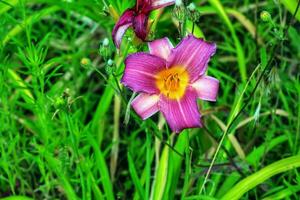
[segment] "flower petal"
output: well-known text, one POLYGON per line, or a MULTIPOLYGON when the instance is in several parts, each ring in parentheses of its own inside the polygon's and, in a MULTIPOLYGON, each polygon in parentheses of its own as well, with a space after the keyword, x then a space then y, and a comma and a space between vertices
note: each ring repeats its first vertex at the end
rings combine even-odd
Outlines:
POLYGON ((189 35, 183 39, 177 46, 177 47, 172 50, 169 58, 167 63, 167 67, 177 66, 180 65, 186 68, 189 73, 190 78, 190 82, 192 83, 199 78, 199 76, 203 75, 207 69, 207 65, 209 61, 211 56, 215 53, 216 49, 216 45, 214 43, 210 43, 206 42, 202 39, 195 38, 193 35, 189 35))
POLYGON ((202 126, 199 112, 197 102, 197 95, 196 90, 195 92, 193 88, 188 87, 185 94, 181 99, 176 100, 168 99, 165 95, 161 95, 159 103, 159 108, 160 110, 163 114, 172 130, 173 131, 177 133, 181 132, 181 131, 186 128, 191 128, 200 127, 202 126))
POLYGON ((148 43, 148 46, 151 54, 155 55, 164 59, 167 60, 171 52, 171 49, 173 49, 173 45, 172 44, 167 37, 164 38, 156 40, 153 41, 148 43))
POLYGON ((159 111, 158 103, 159 99, 159 96, 157 95, 151 95, 144 93, 142 93, 136 97, 132 102, 131 104, 133 108, 140 117, 144 120, 150 117, 154 114, 159 111))
POLYGON ((125 71, 122 78, 121 82, 126 86, 132 89, 133 91, 138 92, 143 92, 151 94, 157 93, 159 92, 156 86, 156 74, 162 70, 165 69, 165 64, 166 66, 165 60, 156 56, 146 53, 136 53, 128 56, 125 61, 125 71))
POLYGON ((148 18, 149 16, 143 13, 141 13, 139 14, 133 18, 133 26, 135 33, 137 37, 144 41, 146 39, 148 31, 147 30, 148 18))
POLYGON ((151 0, 137 0, 136 3, 136 10, 139 11, 145 11, 143 12, 147 11, 145 9, 149 8, 149 7, 151 4, 151 0))
POLYGON ((175 0, 151 0, 151 8, 152 10, 161 8, 171 5, 175 3, 175 0))
POLYGON ((122 41, 122 38, 126 30, 131 26, 132 26, 133 22, 134 11, 130 9, 127 9, 122 15, 114 27, 112 32, 112 36, 114 43, 117 47, 117 48, 121 48, 120 47, 122 41))
POLYGON ((197 92, 199 98, 204 100, 211 101, 216 101, 217 96, 219 87, 219 81, 213 77, 207 76, 203 75, 205 76, 202 76, 196 81, 192 84, 192 86, 197 92))

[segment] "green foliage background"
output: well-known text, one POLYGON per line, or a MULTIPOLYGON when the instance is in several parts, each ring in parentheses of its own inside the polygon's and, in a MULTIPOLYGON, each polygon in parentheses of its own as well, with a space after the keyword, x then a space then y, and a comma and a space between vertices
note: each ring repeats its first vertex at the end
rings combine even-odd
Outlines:
MULTIPOLYGON (((218 49, 209 66, 208 74, 220 80, 220 89, 217 103, 199 102, 205 128, 187 130, 178 135, 172 134, 160 114, 143 122, 127 105, 133 93, 117 83, 124 68, 123 61, 128 54, 138 51, 148 51, 145 44, 138 43, 131 30, 126 33, 121 50, 117 52, 111 41, 111 31, 116 21, 116 14, 120 15, 124 10, 134 5, 135 1, 107 0, 0 0, 0 198, 8 200, 23 199, 209 199, 300 199, 300 177, 299 173, 300 159, 300 95, 299 67, 300 59, 300 12, 293 18, 298 0, 265 1, 251 0, 240 1, 224 0, 193 1, 201 16, 194 25, 194 35, 217 43, 218 49), (260 15, 263 10, 271 14, 271 20, 262 20, 260 15), (110 45, 106 48, 101 44, 104 38, 110 38, 110 45), (107 65, 108 59, 113 59, 113 67, 107 65)), ((161 11, 152 12, 151 18, 154 22, 150 37, 157 38, 168 36, 174 45, 180 41, 178 22, 172 13, 173 5, 161 11)), ((187 20, 186 31, 191 32, 194 24, 187 20)))

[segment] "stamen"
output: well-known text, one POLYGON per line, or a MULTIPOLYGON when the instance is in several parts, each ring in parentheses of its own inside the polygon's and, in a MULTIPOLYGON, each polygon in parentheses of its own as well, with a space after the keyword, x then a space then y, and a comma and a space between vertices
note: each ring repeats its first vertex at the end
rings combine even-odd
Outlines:
POLYGON ((158 77, 157 82, 156 81, 159 90, 167 97, 171 99, 177 99, 183 96, 185 92, 187 85, 188 85, 189 77, 187 73, 183 68, 179 67, 174 67, 161 72, 156 76, 158 77))
POLYGON ((176 91, 180 86, 180 80, 178 74, 179 73, 174 73, 176 74, 170 74, 165 78, 164 79, 164 86, 165 90, 169 91, 167 92, 176 91))

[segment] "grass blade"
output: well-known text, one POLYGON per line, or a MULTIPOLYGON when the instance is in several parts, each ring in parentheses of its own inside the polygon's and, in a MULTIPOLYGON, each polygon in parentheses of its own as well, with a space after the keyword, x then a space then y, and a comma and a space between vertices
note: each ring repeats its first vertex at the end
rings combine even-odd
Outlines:
POLYGON ((134 184, 141 198, 141 199, 145 199, 145 192, 141 184, 137 174, 134 162, 129 152, 128 151, 127 158, 128 156, 129 170, 130 174, 134 184))
POLYGON ((165 145, 164 150, 163 148, 162 154, 160 159, 158 168, 155 174, 155 179, 154 179, 152 195, 151 194, 153 200, 161 200, 165 192, 165 188, 167 180, 168 174, 169 156, 170 150, 169 146, 165 145))
POLYGON ((0 200, 33 200, 33 198, 31 198, 24 196, 11 196, 9 197, 1 198, 0 200))
POLYGON ((242 180, 227 192, 222 198, 222 200, 237 200, 241 198, 245 193, 263 182, 268 179, 275 175, 300 167, 300 156, 291 156, 293 157, 286 158, 278 161, 265 167, 257 172, 249 176, 242 180))
POLYGON ((236 48, 236 51, 238 62, 241 78, 243 82, 246 82, 247 78, 246 63, 244 52, 240 42, 236 34, 235 28, 233 26, 223 6, 219 0, 209 0, 210 4, 216 9, 218 13, 225 23, 229 29, 232 35, 233 40, 236 48))
MULTIPOLYGON (((296 6, 297 8, 297 0, 280 0, 280 1, 286 8, 289 12, 293 14, 295 11, 296 6)), ((300 20, 300 12, 298 12, 295 17, 299 22, 300 20)))
POLYGON ((97 167, 99 172, 101 176, 101 180, 104 191, 107 198, 107 199, 112 200, 114 199, 114 196, 113 189, 109 174, 108 168, 102 152, 101 151, 98 146, 94 139, 90 136, 89 135, 88 139, 94 150, 97 163, 97 167))

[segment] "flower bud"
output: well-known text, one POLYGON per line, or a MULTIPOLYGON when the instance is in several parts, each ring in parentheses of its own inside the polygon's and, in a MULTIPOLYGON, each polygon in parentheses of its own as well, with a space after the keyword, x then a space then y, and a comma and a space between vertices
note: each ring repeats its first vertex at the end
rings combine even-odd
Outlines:
POLYGON ((176 0, 175 3, 176 6, 179 7, 183 5, 183 4, 182 0, 176 0))
POLYGON ((199 20, 200 16, 200 12, 196 9, 196 7, 194 3, 190 3, 187 7, 187 15, 190 20, 195 23, 199 20))
POLYGON ((181 0, 177 2, 179 3, 177 4, 176 5, 172 13, 174 17, 178 19, 178 21, 182 23, 184 21, 186 13, 186 9, 183 5, 183 3, 181 0))
POLYGON ((109 39, 108 38, 104 38, 103 42, 102 43, 104 47, 107 47, 109 44, 109 39))
POLYGON ((108 65, 111 66, 113 65, 113 60, 109 59, 107 62, 108 65))
POLYGON ((109 75, 113 73, 114 71, 114 66, 113 68, 114 61, 111 59, 109 59, 106 64, 105 69, 106 73, 109 75))
POLYGON ((187 7, 189 11, 194 12, 196 8, 196 7, 194 3, 190 3, 187 7))
POLYGON ((100 42, 99 51, 99 53, 103 58, 105 60, 109 59, 110 55, 111 57, 112 52, 109 46, 109 40, 108 38, 104 38, 102 42, 100 42))
POLYGON ((261 21, 268 22, 272 20, 270 13, 266 11, 262 11, 260 14, 260 18, 263 20, 261 21))
POLYGON ((82 58, 80 62, 82 66, 88 66, 86 65, 90 64, 90 60, 87 58, 82 58))

